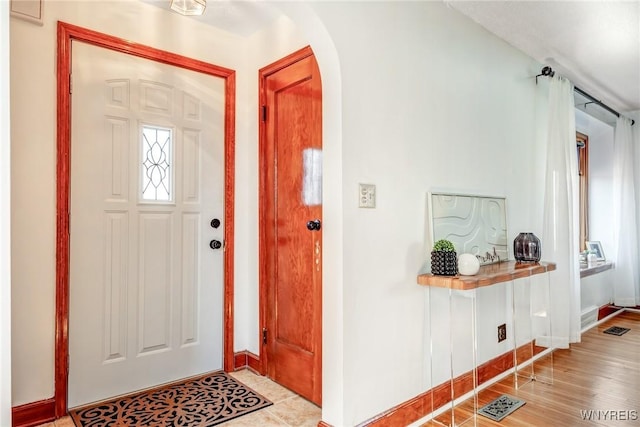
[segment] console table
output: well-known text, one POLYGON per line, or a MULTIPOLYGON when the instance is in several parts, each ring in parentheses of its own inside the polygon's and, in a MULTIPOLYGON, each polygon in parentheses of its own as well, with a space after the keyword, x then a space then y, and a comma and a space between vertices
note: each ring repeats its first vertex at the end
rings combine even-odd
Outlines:
MULTIPOLYGON (((549 300, 549 276, 537 276, 543 286, 531 286, 531 277, 541 275, 557 269, 555 263, 518 263, 514 261, 505 261, 499 263, 482 266, 477 274, 472 276, 440 276, 429 274, 422 274, 417 277, 417 283, 429 287, 431 368, 432 390, 436 390, 431 404, 434 411, 439 408, 447 408, 443 417, 433 419, 440 424, 450 426, 463 424, 473 418, 474 425, 478 408, 477 395, 478 380, 477 347, 477 291, 484 287, 507 282, 511 283, 511 315, 510 336, 514 342, 512 348, 515 371, 515 383, 517 388, 519 376, 529 382, 537 377, 532 362, 518 372, 518 364, 534 356, 536 347, 550 347, 551 325, 548 314, 549 300), (440 379, 434 377, 435 363, 446 361, 447 357, 451 374, 449 379, 440 385, 440 379), (440 328, 448 315, 449 343, 443 342, 440 328), (529 349, 517 344, 524 339, 528 343, 529 349), (455 354, 464 360, 456 367, 455 354), (456 408, 456 399, 464 401, 460 408, 456 408), (465 344, 463 337, 469 335, 470 339, 465 344), (434 336, 438 337, 441 342, 435 343, 434 336), (473 393, 466 401, 463 396, 473 393), (443 388, 448 396, 442 397, 443 388), (471 372, 466 368, 470 362, 471 372), (541 327, 545 332, 540 334, 541 327)), ((550 380, 545 382, 552 382, 552 361, 550 380)))
POLYGON ((423 285, 462 290, 469 290, 481 287, 509 281, 555 270, 557 266, 553 263, 543 262, 534 264, 528 263, 518 263, 515 261, 502 261, 504 262, 481 266, 479 271, 476 275, 470 276, 441 276, 429 274, 422 274, 418 276, 418 284, 423 285))

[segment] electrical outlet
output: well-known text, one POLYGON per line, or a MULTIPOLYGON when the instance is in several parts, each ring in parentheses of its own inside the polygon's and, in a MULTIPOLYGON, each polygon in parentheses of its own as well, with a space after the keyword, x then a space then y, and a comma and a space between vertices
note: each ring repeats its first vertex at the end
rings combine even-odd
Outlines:
POLYGON ((373 184, 359 184, 359 208, 376 208, 376 186, 373 184))
POLYGON ((506 340, 507 336, 506 328, 506 324, 503 324, 498 326, 498 342, 502 342, 502 341, 506 340))

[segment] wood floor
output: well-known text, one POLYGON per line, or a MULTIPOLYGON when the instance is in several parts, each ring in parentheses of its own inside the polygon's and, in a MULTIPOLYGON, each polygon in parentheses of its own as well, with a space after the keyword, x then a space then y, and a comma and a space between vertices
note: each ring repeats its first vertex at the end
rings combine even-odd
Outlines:
MULTIPOLYGON (((478 394, 478 408, 505 393, 524 400, 526 404, 498 423, 483 416, 476 416, 477 425, 482 427, 567 426, 640 426, 640 313, 625 312, 582 334, 582 342, 566 350, 556 350, 553 354, 553 385, 536 382, 531 382, 515 389, 512 375, 478 394), (610 326, 619 326, 632 329, 621 337, 602 333, 610 326)), ((474 425, 472 419, 463 425, 474 425)), ((425 426, 439 425, 429 421, 425 426)), ((460 412, 465 412, 464 403, 460 407, 460 412)))
MULTIPOLYGON (((556 350, 553 355, 554 369, 554 381, 552 386, 539 382, 530 382, 515 390, 512 376, 479 393, 478 402, 481 407, 504 393, 526 400, 526 404, 498 423, 482 416, 476 416, 477 425, 483 427, 508 427, 621 426, 640 426, 640 313, 625 312, 583 334, 581 343, 572 345, 570 350, 556 350), (618 337, 602 333, 609 326, 618 326, 630 328, 630 332, 618 337), (592 411, 592 421, 583 419, 581 411, 592 411)), ((280 422, 270 413, 274 410, 268 408, 230 422, 229 425, 270 426, 315 426, 320 418, 319 408, 304 422, 299 418, 280 422)), ((277 410, 280 398, 267 389, 260 388, 262 380, 266 385, 269 381, 259 377, 253 378, 249 372, 239 372, 237 378, 273 401, 277 410)), ((61 427, 74 426, 68 417, 57 422, 55 426, 61 427)), ((284 396, 283 405, 296 397, 284 396)), ((283 407, 283 414, 288 415, 292 408, 283 407)), ((432 426, 436 423, 428 423, 424 426, 432 426)), ((464 425, 474 425, 472 421, 464 425)), ((44 426, 54 427, 53 423, 44 426)))

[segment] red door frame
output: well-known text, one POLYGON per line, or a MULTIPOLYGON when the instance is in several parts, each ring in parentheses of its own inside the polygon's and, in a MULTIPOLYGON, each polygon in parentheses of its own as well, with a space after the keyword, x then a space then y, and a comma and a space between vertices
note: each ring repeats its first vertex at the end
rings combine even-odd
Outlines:
POLYGON ((74 40, 139 57, 225 79, 225 176, 224 239, 225 243, 224 274, 224 336, 223 365, 225 371, 233 371, 234 297, 234 239, 235 145, 235 73, 236 71, 115 37, 59 21, 57 31, 57 203, 56 270, 55 368, 55 418, 63 417, 67 412, 68 372, 69 276, 70 254, 69 222, 70 206, 71 102, 70 89, 71 58, 71 45, 74 40))

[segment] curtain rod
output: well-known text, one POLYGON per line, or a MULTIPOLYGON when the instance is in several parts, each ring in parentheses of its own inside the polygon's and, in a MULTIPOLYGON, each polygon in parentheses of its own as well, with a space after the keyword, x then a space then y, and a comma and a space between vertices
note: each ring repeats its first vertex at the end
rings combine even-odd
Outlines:
MULTIPOLYGON (((604 109, 608 111, 617 117, 621 117, 621 114, 593 96, 581 89, 574 85, 574 91, 586 98, 597 104, 604 109)), ((546 66, 542 68, 541 73, 536 76, 536 85, 537 83, 537 78, 540 76, 545 76, 554 77, 555 73, 550 66, 546 66)), ((635 120, 632 119, 631 125, 633 126, 635 124, 635 120)))

